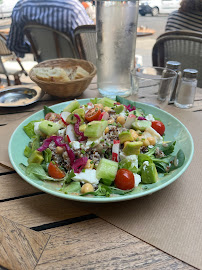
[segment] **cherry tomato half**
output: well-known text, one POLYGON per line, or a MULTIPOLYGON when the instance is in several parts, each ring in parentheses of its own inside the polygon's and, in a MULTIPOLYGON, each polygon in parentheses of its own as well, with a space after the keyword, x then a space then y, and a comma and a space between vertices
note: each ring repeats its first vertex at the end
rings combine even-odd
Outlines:
POLYGON ((57 166, 59 165, 57 165, 52 162, 50 162, 48 168, 48 172, 49 176, 50 176, 56 179, 60 179, 64 177, 65 175, 65 173, 57 166))
POLYGON ((163 135, 165 131, 165 127, 163 123, 160 121, 154 120, 156 121, 152 121, 152 123, 151 127, 155 130, 162 136, 163 135))
POLYGON ((126 169, 119 169, 116 176, 115 181, 115 183, 114 181, 116 187, 123 190, 129 190, 133 188, 134 188, 135 184, 135 180, 134 176, 132 172, 126 169))
POLYGON ((47 113, 45 116, 45 120, 56 122, 60 120, 61 118, 59 114, 50 112, 51 113, 47 113))
POLYGON ((85 119, 89 122, 96 120, 98 120, 100 113, 101 115, 101 110, 97 108, 93 108, 89 110, 88 110, 85 115, 85 119))

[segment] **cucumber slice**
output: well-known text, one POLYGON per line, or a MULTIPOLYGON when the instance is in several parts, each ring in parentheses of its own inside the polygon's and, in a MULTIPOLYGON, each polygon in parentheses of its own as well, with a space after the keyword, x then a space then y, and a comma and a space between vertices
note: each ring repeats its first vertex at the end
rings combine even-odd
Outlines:
POLYGON ((113 107, 116 102, 116 101, 113 100, 109 98, 105 97, 101 99, 100 98, 99 103, 100 103, 105 107, 113 107))
POLYGON ((57 133, 58 131, 61 127, 62 126, 58 123, 55 123, 51 121, 45 120, 43 121, 39 124, 39 130, 45 134, 49 136, 50 136, 57 133))
POLYGON ((88 123, 86 127, 84 132, 84 136, 91 138, 98 138, 102 136, 104 131, 108 124, 108 122, 106 121, 93 121, 89 123, 88 123))
POLYGON ((136 121, 132 123, 132 128, 134 128, 136 130, 144 131, 146 128, 151 127, 151 121, 143 120, 136 120, 136 121))
POLYGON ((69 104, 65 107, 63 111, 66 112, 70 112, 71 113, 75 110, 80 108, 80 105, 78 101, 76 100, 75 100, 69 104))
POLYGON ((111 182, 114 181, 115 178, 117 173, 118 167, 118 162, 115 162, 111 160, 108 160, 104 158, 103 157, 100 161, 96 170, 96 177, 99 179, 103 179, 111 181, 111 182))

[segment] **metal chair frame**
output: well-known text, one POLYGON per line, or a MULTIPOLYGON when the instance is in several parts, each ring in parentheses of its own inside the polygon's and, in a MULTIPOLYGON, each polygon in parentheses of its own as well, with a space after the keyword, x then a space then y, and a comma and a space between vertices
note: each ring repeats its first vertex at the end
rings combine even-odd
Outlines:
POLYGON ((74 31, 74 43, 77 50, 80 58, 86 60, 90 61, 94 64, 96 65, 96 26, 94 25, 80 25, 82 26, 78 26, 74 31))
POLYGON ((17 71, 14 75, 13 73, 16 82, 18 82, 15 84, 19 84, 20 80, 19 79, 19 74, 20 74, 24 73, 26 76, 28 75, 23 66, 21 63, 20 59, 12 52, 7 48, 6 43, 6 38, 1 33, 0 35, 0 64, 2 68, 3 72, 2 75, 3 73, 6 77, 8 86, 10 86, 11 85, 9 77, 9 74, 6 69, 4 65, 4 62, 2 61, 2 57, 6 57, 11 56, 14 60, 18 62, 19 66, 21 67, 21 71, 17 71))
POLYGON ((192 31, 182 30, 177 31, 172 31, 166 32, 158 37, 153 47, 152 54, 152 58, 153 66, 157 66, 164 67, 167 61, 171 60, 176 61, 174 60, 181 62, 182 66, 182 69, 187 68, 193 68, 199 70, 198 82, 198 86, 202 88, 202 33, 192 31))
MULTIPOLYGON (((71 50, 72 56, 72 58, 78 58, 78 54, 74 46, 74 44, 70 35, 67 34, 56 30, 48 26, 30 22, 31 23, 27 23, 23 30, 25 35, 30 43, 32 51, 37 62, 40 62, 49 59, 42 59, 40 53, 40 52, 37 47, 36 40, 35 41, 32 33, 32 29, 39 30, 37 31, 43 30, 47 31, 52 32, 55 48, 55 50, 57 58, 61 58, 64 57, 61 53, 59 43, 59 38, 64 38, 62 39, 66 41, 69 46, 71 50)), ((45 47, 44 50, 46 49, 45 47)))

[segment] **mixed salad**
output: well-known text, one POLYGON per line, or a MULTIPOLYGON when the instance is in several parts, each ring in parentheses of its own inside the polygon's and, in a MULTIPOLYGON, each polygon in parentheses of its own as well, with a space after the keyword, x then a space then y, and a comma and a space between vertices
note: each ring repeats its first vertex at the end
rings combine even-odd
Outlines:
POLYGON ((133 102, 117 96, 115 101, 105 97, 100 99, 92 99, 87 104, 81 105, 76 99, 70 103, 59 113, 54 112, 53 110, 45 106, 44 109, 44 119, 38 119, 27 124, 24 128, 25 133, 29 136, 31 140, 24 150, 24 154, 28 159, 28 166, 20 164, 27 176, 33 179, 39 179, 43 181, 52 181, 60 183, 59 192, 82 196, 122 196, 133 192, 138 188, 155 183, 161 179, 161 175, 167 174, 183 165, 185 158, 183 151, 179 150, 175 155, 173 154, 176 141, 164 141, 165 127, 163 123, 151 114, 145 114, 143 110, 134 106, 133 102))

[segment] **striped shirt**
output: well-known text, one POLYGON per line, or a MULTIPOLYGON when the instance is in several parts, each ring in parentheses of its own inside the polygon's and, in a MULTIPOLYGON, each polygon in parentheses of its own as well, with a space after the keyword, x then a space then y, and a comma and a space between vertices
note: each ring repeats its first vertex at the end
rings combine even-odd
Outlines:
POLYGON ((191 13, 185 12, 179 12, 178 10, 171 13, 168 18, 165 31, 184 30, 189 30, 198 32, 202 32, 202 12, 189 12, 191 13))
POLYGON ((24 26, 29 22, 33 22, 45 25, 50 27, 56 30, 72 35, 75 28, 80 25, 84 25, 93 24, 93 22, 88 16, 84 8, 81 3, 77 0, 19 0, 15 6, 12 13, 12 22, 9 35, 7 41, 7 46, 10 50, 15 52, 18 57, 24 57, 24 54, 30 52, 30 48, 29 44, 25 42, 23 31, 24 26))

